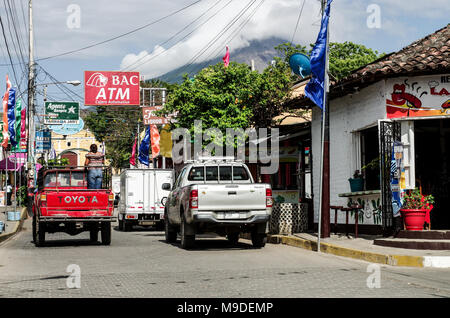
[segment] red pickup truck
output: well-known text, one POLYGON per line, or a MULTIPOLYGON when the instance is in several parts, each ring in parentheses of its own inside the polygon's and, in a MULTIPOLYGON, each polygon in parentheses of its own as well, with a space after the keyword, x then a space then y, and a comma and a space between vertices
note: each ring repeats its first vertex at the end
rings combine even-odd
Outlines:
POLYGON ((114 220, 114 195, 111 189, 111 171, 109 167, 103 168, 103 180, 102 189, 87 189, 87 171, 83 168, 65 167, 63 168, 41 168, 38 173, 37 190, 34 195, 32 208, 33 216, 33 240, 36 246, 44 246, 46 233, 64 232, 71 235, 76 235, 85 231, 90 231, 90 239, 93 243, 98 241, 98 232, 101 231, 101 241, 103 245, 109 245, 111 241, 111 224, 114 220))

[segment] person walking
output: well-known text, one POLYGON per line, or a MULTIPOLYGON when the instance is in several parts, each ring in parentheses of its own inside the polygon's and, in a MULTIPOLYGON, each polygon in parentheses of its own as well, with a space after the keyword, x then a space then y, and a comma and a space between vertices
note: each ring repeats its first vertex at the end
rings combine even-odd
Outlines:
POLYGON ((98 152, 97 144, 92 144, 90 147, 90 152, 86 156, 85 166, 88 170, 88 189, 101 189, 103 176, 103 171, 102 167, 104 164, 104 154, 98 152))
POLYGON ((7 204, 9 207, 12 203, 11 201, 12 195, 12 190, 13 188, 9 181, 8 182, 6 187, 7 197, 7 204))

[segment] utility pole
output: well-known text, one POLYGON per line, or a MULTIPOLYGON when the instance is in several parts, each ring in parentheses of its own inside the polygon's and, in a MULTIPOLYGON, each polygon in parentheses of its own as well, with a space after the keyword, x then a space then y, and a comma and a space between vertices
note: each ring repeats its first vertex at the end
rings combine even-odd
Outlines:
MULTIPOLYGON (((35 165, 33 149, 34 149, 34 139, 35 134, 34 123, 34 65, 33 42, 33 31, 32 8, 32 0, 29 0, 29 63, 28 86, 28 141, 27 146, 28 164, 29 180, 37 177, 34 175, 35 169, 35 165), (30 175, 30 171, 32 171, 33 175, 30 175)), ((34 186, 34 181, 32 186, 29 182, 28 187, 34 186)))

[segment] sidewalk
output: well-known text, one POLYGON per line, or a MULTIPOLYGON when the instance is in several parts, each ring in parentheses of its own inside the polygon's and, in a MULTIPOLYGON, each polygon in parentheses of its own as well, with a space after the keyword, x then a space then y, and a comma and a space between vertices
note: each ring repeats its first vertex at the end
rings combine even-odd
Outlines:
MULTIPOLYGON (((423 250, 396 248, 373 245, 374 240, 382 236, 374 236, 360 235, 356 240, 353 236, 339 235, 332 234, 329 238, 321 239, 321 252, 346 257, 377 263, 394 266, 425 267, 450 268, 450 250, 423 250)), ((317 251, 317 233, 301 233, 290 235, 269 235, 268 242, 278 244, 285 244, 310 250, 317 251)))
POLYGON ((24 207, 17 206, 17 210, 16 211, 20 211, 21 213, 21 217, 20 221, 8 221, 7 218, 7 211, 9 212, 14 211, 14 205, 9 206, 5 207, 0 207, 0 221, 2 221, 3 222, 5 226, 3 231, 0 235, 0 243, 11 237, 21 229, 24 219, 27 218, 27 209, 24 207))

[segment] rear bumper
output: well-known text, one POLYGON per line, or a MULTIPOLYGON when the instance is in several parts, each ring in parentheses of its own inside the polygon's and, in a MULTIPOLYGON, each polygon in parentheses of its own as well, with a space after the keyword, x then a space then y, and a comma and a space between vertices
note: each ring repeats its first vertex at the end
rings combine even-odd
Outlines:
POLYGON ((225 225, 228 224, 232 225, 241 224, 256 224, 268 222, 270 219, 270 215, 266 214, 254 214, 248 217, 249 218, 232 219, 220 218, 217 213, 211 212, 207 213, 201 213, 193 215, 193 223, 212 223, 225 225))
POLYGON ((103 216, 93 217, 79 218, 63 217, 45 216, 41 216, 40 218, 39 216, 39 221, 44 222, 114 222, 116 221, 116 217, 112 216, 103 216))

